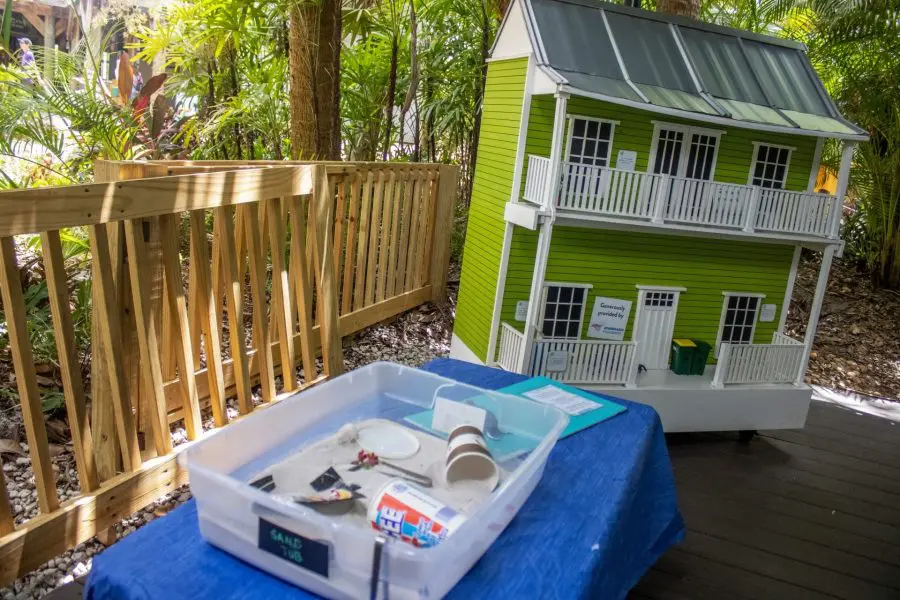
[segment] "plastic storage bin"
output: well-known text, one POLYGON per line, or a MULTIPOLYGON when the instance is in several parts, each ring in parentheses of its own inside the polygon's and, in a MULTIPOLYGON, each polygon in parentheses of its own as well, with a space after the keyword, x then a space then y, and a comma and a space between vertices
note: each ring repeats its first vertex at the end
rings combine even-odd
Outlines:
POLYGON ((703 375, 704 373, 711 348, 710 344, 703 341, 693 340, 696 347, 693 355, 691 372, 695 375, 703 375))
POLYGON ((339 523, 300 504, 285 504, 246 483, 253 475, 312 443, 336 432, 345 423, 374 417, 400 422, 406 416, 432 407, 437 397, 483 405, 489 403, 501 429, 526 437, 534 447, 502 465, 509 473, 490 497, 455 533, 433 548, 418 548, 388 537, 382 556, 378 597, 403 598, 434 598, 444 596, 482 555, 519 510, 540 479, 550 451, 569 420, 560 410, 518 397, 491 392, 421 371, 389 363, 374 363, 271 405, 197 443, 179 458, 189 471, 191 490, 197 502, 200 530, 205 539, 226 551, 274 575, 323 596, 335 598, 369 598, 375 541, 382 534, 352 523, 339 523), (328 547, 327 577, 260 549, 261 519, 328 547))
POLYGON ((672 350, 670 358, 670 367, 673 372, 680 375, 691 375, 693 372, 693 361, 696 350, 696 345, 692 340, 684 339, 673 339, 672 344, 672 350))

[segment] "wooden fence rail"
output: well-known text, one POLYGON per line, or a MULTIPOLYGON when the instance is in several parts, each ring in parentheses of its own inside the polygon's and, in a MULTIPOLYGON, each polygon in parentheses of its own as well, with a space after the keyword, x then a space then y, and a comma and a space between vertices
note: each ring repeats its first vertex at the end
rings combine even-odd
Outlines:
POLYGON ((65 550, 107 530, 117 522, 186 482, 186 475, 174 458, 192 442, 173 447, 170 426, 180 420, 190 441, 204 436, 204 410, 208 408, 212 428, 228 426, 227 398, 236 398, 238 417, 343 371, 341 338, 423 303, 444 298, 449 257, 449 227, 456 191, 457 167, 430 164, 188 161, 100 162, 96 166, 96 184, 0 193, 0 290, 41 514, 17 526, 0 474, 0 584, 4 585, 65 550), (81 494, 60 503, 44 424, 14 236, 38 233, 57 347, 58 360, 81 494), (89 412, 81 375, 59 231, 75 227, 87 229, 90 245, 93 302, 91 404, 89 412), (315 359, 321 353, 321 373, 315 359))

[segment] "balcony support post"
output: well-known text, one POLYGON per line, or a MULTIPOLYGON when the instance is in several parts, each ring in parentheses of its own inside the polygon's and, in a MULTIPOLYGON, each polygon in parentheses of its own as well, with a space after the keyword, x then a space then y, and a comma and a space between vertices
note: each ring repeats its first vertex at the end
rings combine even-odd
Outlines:
POLYGON ((826 291, 829 274, 836 247, 832 244, 827 246, 824 250, 820 267, 817 284, 812 303, 804 339, 804 358, 801 362, 801 366, 794 385, 803 385, 805 377, 820 315, 826 291))
POLYGON ((655 203, 653 213, 652 222, 656 224, 662 224, 664 221, 664 216, 666 211, 669 195, 669 190, 671 183, 670 175, 662 174, 657 177, 659 177, 657 191, 655 195, 655 203))
POLYGON ((543 205, 544 210, 550 215, 543 220, 540 228, 534 264, 533 274, 521 353, 517 362, 517 372, 525 374, 530 367, 536 330, 541 317, 541 304, 554 223, 556 218, 556 199, 558 194, 567 114, 568 93, 557 91, 553 133, 550 156, 550 170, 543 205))
POLYGON ((832 219, 828 234, 829 238, 833 239, 837 239, 839 235, 843 204, 847 192, 853 155, 857 143, 852 141, 845 141, 843 145, 837 183, 836 196, 833 206, 832 219))

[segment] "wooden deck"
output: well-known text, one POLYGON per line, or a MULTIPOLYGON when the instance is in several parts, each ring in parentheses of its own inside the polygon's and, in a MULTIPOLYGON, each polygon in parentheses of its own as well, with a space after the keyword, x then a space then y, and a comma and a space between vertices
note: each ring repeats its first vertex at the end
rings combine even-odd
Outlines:
POLYGON ((685 542, 668 552, 637 585, 629 597, 635 600, 775 599, 900 599, 900 424, 821 402, 813 402, 805 430, 765 432, 748 444, 737 443, 735 434, 676 434, 668 437, 683 516, 688 530, 685 542))

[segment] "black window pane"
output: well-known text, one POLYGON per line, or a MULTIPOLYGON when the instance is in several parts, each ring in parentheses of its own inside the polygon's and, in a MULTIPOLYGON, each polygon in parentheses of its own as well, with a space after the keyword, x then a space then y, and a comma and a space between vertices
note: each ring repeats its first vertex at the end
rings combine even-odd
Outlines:
POLYGON ((577 303, 581 303, 584 298, 585 288, 574 288, 573 291, 573 301, 577 303))
POLYGON ((754 174, 754 178, 756 179, 760 179, 763 177, 764 167, 764 163, 760 162, 758 162, 755 166, 754 174))
POLYGON ((572 297, 572 289, 567 287, 559 288, 559 301, 567 303, 571 301, 572 297))
POLYGON ((775 165, 770 163, 765 165, 765 173, 764 175, 766 179, 773 179, 775 174, 775 165))
POLYGON ((597 155, 600 157, 606 157, 608 154, 608 143, 604 142, 600 142, 597 147, 597 155))
POLYGON ((739 338, 740 343, 747 344, 751 342, 751 328, 748 327, 739 329, 740 336, 740 340, 739 338))
POLYGON ((780 165, 775 168, 775 180, 778 185, 783 182, 785 175, 785 166, 780 165))
POLYGON ((778 162, 784 165, 786 165, 788 160, 788 149, 784 148, 783 147, 780 151, 778 158, 778 162))
POLYGON ((766 161, 768 158, 768 146, 759 146, 757 158, 758 161, 766 161))
POLYGON ((725 312, 727 313, 726 314, 725 323, 730 325, 734 323, 735 322, 736 312, 734 309, 730 309, 725 312))
POLYGON ((598 130, 598 123, 595 121, 589 121, 587 125, 587 138, 596 138, 598 130))
POLYGON ((571 145, 571 149, 570 153, 573 155, 582 155, 582 145, 583 143, 581 138, 573 138, 571 145))
POLYGON ((547 291, 547 298, 548 302, 555 302, 558 297, 559 288, 555 287, 549 287, 547 291))
POLYGON ((571 307, 569 318, 573 320, 581 321, 582 305, 580 304, 576 304, 571 307))
POLYGON ((748 299, 748 307, 749 309, 754 311, 757 309, 760 299, 761 298, 756 297, 752 297, 748 299))
POLYGON ((574 122, 574 135, 579 136, 584 136, 585 121, 577 118, 574 122))
POLYGON ((553 335, 553 321, 545 321, 542 328, 542 335, 549 337, 553 335))
POLYGON ((548 303, 545 307, 544 320, 553 319, 555 315, 555 304, 548 303))
POLYGON ((567 320, 569 317, 570 309, 569 305, 558 305, 557 312, 556 316, 557 320, 567 320))
POLYGON ((600 138, 609 140, 611 133, 611 125, 608 123, 602 123, 600 129, 600 138))
POLYGON ((723 329, 722 340, 723 342, 727 342, 731 341, 732 329, 730 326, 726 325, 723 329))
POLYGON ((564 322, 557 322, 554 327, 554 332, 553 337, 565 337, 567 334, 568 324, 564 322))
POLYGON ((587 156, 594 156, 596 149, 596 142, 591 139, 586 139, 584 146, 584 154, 587 156))
POLYGON ((567 332, 568 337, 573 337, 571 338, 577 337, 578 333, 578 323, 576 322, 571 322, 568 326, 568 334, 567 332))

